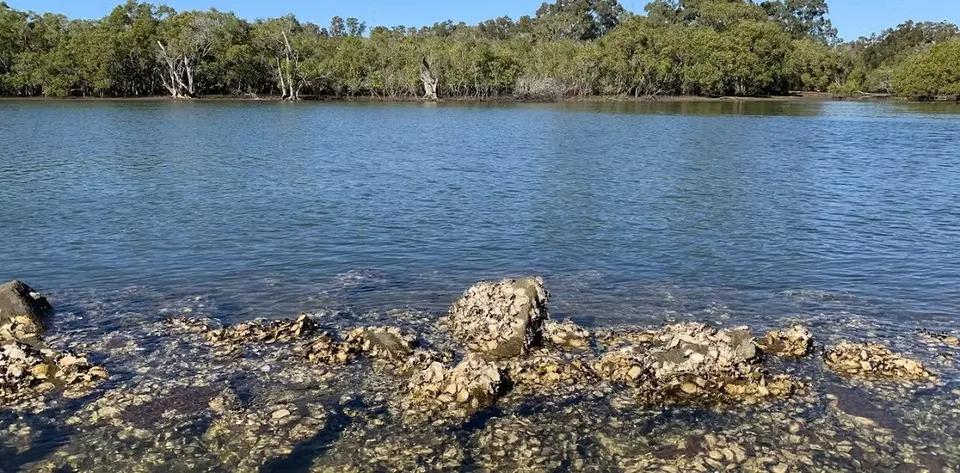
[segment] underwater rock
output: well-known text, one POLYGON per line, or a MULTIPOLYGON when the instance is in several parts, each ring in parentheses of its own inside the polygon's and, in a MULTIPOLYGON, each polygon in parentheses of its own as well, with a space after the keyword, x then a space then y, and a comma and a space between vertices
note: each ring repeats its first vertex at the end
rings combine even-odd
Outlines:
POLYGON ((455 302, 449 310, 449 325, 455 337, 473 351, 503 358, 523 355, 529 352, 530 348, 541 343, 543 323, 548 319, 547 305, 549 296, 540 277, 520 279, 509 279, 496 283, 486 281, 478 283, 466 291, 462 298, 455 302))
POLYGON ((867 379, 886 379, 890 380, 918 382, 935 380, 936 376, 925 368, 923 364, 918 361, 906 358, 894 352, 886 346, 873 343, 859 343, 844 341, 838 345, 827 350, 824 356, 824 360, 828 368, 844 376, 867 379))
POLYGON ((0 399, 36 392, 45 392, 58 387, 79 390, 88 388, 109 377, 103 366, 90 363, 86 358, 68 351, 59 353, 45 347, 14 341, 0 343, 0 399))
POLYGON ((380 327, 374 326, 354 329, 347 338, 362 340, 362 352, 372 358, 398 362, 402 362, 412 355, 419 345, 416 335, 404 332, 396 327, 380 327))
POLYGON ((546 320, 543 325, 543 336, 545 340, 555 345, 571 348, 586 348, 589 344, 590 332, 586 329, 577 325, 571 321, 558 322, 550 320, 546 320))
POLYGON ((918 333, 921 338, 928 342, 955 347, 960 347, 960 337, 958 334, 945 332, 932 332, 928 330, 919 330, 918 333))
POLYGON ((0 286, 0 340, 21 339, 28 337, 34 337, 42 333, 46 326, 47 319, 54 313, 54 309, 49 303, 46 298, 27 285, 19 281, 15 280, 0 286))
POLYGON ((172 317, 164 320, 164 325, 170 329, 193 333, 206 333, 217 329, 217 323, 212 319, 204 317, 172 317))
POLYGON ((500 371, 496 364, 484 360, 478 356, 471 354, 451 369, 438 362, 434 362, 427 368, 415 375, 409 384, 410 391, 404 404, 405 410, 412 413, 438 413, 456 416, 465 416, 494 404, 504 384, 500 371))
POLYGON ((813 348, 812 335, 810 331, 805 327, 801 325, 795 325, 786 330, 774 330, 769 332, 758 344, 761 350, 774 356, 783 357, 801 358, 809 354, 813 348))

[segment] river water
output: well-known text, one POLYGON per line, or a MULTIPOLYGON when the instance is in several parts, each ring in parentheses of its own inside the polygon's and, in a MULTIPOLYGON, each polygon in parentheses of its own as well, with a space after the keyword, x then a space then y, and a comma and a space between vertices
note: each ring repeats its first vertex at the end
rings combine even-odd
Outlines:
POLYGON ((0 107, 0 235, 6 249, 0 253, 0 279, 21 278, 48 292, 113 291, 143 286, 163 293, 212 296, 219 306, 216 317, 282 316, 334 306, 385 308, 410 305, 439 311, 475 280, 525 274, 544 275, 566 316, 588 319, 631 319, 633 306, 655 306, 671 293, 685 293, 766 317, 781 315, 786 294, 835 295, 868 301, 877 316, 899 321, 954 316, 960 305, 960 110, 951 105, 821 102, 685 103, 442 106, 433 105, 115 102, 1 102, 0 107))
MULTIPOLYGON (((51 336, 94 337, 186 312, 230 323, 260 317, 283 318, 305 311, 344 317, 405 308, 439 316, 462 291, 478 280, 540 274, 553 294, 551 314, 593 327, 684 320, 773 328, 797 319, 834 335, 861 329, 866 336, 895 339, 918 328, 953 330, 960 310, 960 109, 954 104, 815 102, 803 101, 539 104, 422 104, 115 101, 0 101, 0 280, 21 279, 48 294, 61 314, 51 336)), ((66 442, 37 437, 40 446, 11 465, 32 465, 66 442)))

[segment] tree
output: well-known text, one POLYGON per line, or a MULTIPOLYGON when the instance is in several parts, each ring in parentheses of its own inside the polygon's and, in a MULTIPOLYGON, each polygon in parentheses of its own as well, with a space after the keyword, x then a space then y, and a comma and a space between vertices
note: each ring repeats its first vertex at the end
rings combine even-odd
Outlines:
POLYGON ((960 102, 960 39, 953 39, 932 45, 926 50, 907 59, 896 68, 893 78, 893 88, 899 96, 918 99, 931 99, 940 96, 952 96, 960 102))
POLYGON ((761 2, 761 6, 772 19, 779 22, 788 33, 795 39, 802 39, 808 37, 830 44, 837 42, 837 31, 827 17, 829 10, 826 0, 778 0, 761 2))
POLYGON ((258 22, 254 27, 254 36, 256 44, 262 54, 271 59, 271 64, 276 74, 278 88, 282 99, 293 100, 298 100, 300 91, 305 83, 300 73, 301 59, 301 51, 294 48, 291 39, 301 32, 301 25, 292 14, 282 17, 258 22))
POLYGON ((534 23, 535 27, 543 38, 550 39, 561 39, 590 40, 602 36, 616 27, 624 10, 617 0, 556 0, 556 3, 545 3, 538 9, 534 23))
POLYGON ((163 85, 174 98, 196 97, 198 93, 196 72, 199 64, 213 52, 215 47, 229 42, 230 31, 228 27, 235 18, 232 14, 228 14, 212 9, 207 12, 190 11, 179 13, 165 11, 157 42, 159 49, 158 56, 165 67, 161 75, 163 85))

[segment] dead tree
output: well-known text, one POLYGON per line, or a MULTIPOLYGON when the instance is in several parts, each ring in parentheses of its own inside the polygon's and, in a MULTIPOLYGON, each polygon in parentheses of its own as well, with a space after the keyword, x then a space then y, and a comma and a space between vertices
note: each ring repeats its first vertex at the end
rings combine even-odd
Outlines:
POLYGON ((437 101, 439 100, 437 93, 437 91, 439 80, 436 76, 429 62, 426 57, 422 57, 420 75, 424 90, 424 97, 426 100, 437 101))

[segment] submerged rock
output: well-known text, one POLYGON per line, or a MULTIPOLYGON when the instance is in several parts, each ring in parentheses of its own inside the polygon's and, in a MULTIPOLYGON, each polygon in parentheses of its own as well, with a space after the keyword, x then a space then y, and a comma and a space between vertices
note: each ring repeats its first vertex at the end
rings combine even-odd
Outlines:
POLYGON ((594 370, 605 378, 633 386, 638 389, 639 397, 658 402, 696 398, 736 399, 751 401, 756 399, 790 394, 803 385, 798 381, 783 375, 772 376, 756 363, 757 353, 749 329, 741 328, 721 330, 700 324, 679 324, 668 326, 643 340, 649 340, 643 345, 625 347, 605 354, 594 365, 594 370))
POLYGON ((758 344, 761 350, 774 356, 783 357, 801 358, 809 354, 813 348, 812 335, 810 331, 805 327, 801 325, 795 325, 786 330, 774 330, 769 332, 758 344))
POLYGON ((416 335, 404 332, 396 327, 366 327, 353 330, 348 338, 362 340, 362 352, 372 358, 398 362, 402 362, 412 355, 419 345, 416 335))
POLYGON ((936 376, 925 368, 923 364, 895 353, 886 346, 873 343, 859 343, 844 341, 838 345, 826 351, 824 361, 829 368, 842 375, 866 379, 884 379, 917 382, 935 380, 936 376))
POLYGON ((472 287, 450 308, 448 321, 455 337, 473 351, 499 357, 511 357, 527 354, 531 347, 541 344, 543 324, 548 318, 547 304, 549 295, 539 277, 520 279, 507 279, 498 283, 480 282, 472 287))
POLYGON ((919 330, 918 332, 920 337, 925 340, 932 343, 945 345, 955 347, 960 347, 960 335, 954 333, 940 332, 933 332, 926 330, 919 330))
POLYGON ((250 342, 269 344, 273 343, 288 342, 312 335, 319 330, 319 325, 305 314, 301 314, 296 320, 285 319, 278 321, 256 321, 238 324, 206 332, 206 338, 211 344, 225 346, 250 342))
POLYGON ((410 390, 404 406, 407 411, 413 413, 437 413, 458 416, 467 415, 494 404, 503 386, 503 380, 496 364, 484 360, 478 356, 471 354, 451 369, 438 362, 434 362, 427 368, 415 375, 408 385, 410 390))
POLYGON ((543 325, 543 334, 545 340, 555 345, 572 348, 586 348, 589 344, 590 332, 586 329, 577 325, 571 321, 558 322, 550 320, 546 320, 543 325))
POLYGON ((196 333, 206 333, 217 329, 217 325, 215 321, 211 319, 203 317, 173 317, 164 320, 164 325, 171 329, 187 332, 196 333))
POLYGON ((15 341, 0 343, 0 399, 36 392, 45 392, 61 386, 70 389, 85 389, 108 377, 107 371, 100 365, 92 364, 84 357, 71 352, 58 353, 48 348, 15 341))
POLYGON ((0 285, 0 340, 7 339, 20 339, 28 337, 34 337, 42 333, 46 326, 47 319, 54 313, 54 309, 49 303, 46 298, 24 283, 16 280, 0 285))

